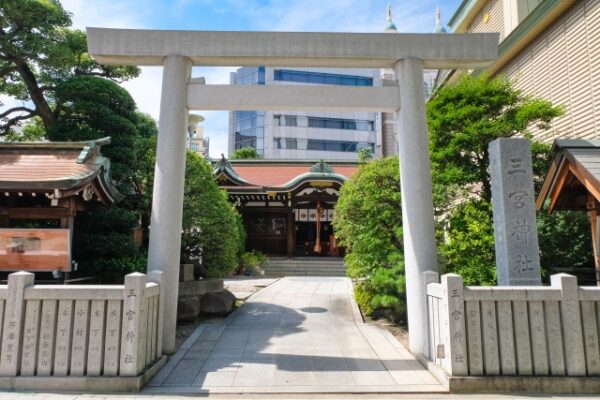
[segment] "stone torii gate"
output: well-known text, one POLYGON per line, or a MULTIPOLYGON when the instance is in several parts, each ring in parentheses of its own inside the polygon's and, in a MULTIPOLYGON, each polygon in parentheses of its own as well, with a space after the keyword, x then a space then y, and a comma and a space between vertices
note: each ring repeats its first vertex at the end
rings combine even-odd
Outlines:
POLYGON ((163 352, 167 354, 174 352, 185 162, 187 117, 189 109, 208 110, 292 110, 399 112, 399 151, 401 176, 406 282, 410 350, 416 354, 428 354, 426 291, 420 274, 427 270, 437 271, 437 256, 435 243, 431 179, 423 83, 423 69, 484 68, 497 57, 498 34, 391 34, 175 31, 87 28, 88 51, 100 64, 111 65, 164 66, 149 249, 148 271, 159 270, 165 272, 166 294, 164 316, 163 352), (398 87, 359 87, 291 85, 258 86, 205 85, 203 81, 191 79, 191 66, 241 66, 387 68, 395 69, 398 87))

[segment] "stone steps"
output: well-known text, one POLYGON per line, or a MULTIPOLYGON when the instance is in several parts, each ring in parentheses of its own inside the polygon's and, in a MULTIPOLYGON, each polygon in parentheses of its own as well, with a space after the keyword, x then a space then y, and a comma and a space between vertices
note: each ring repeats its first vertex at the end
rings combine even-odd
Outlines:
POLYGON ((346 276, 346 270, 342 258, 302 258, 289 259, 281 258, 270 258, 268 266, 264 268, 266 276, 346 276))

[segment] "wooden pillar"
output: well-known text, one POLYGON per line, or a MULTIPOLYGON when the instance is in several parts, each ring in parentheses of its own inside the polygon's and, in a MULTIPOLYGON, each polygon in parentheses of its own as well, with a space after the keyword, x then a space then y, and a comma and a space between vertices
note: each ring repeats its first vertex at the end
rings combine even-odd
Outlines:
POLYGON ((294 210, 289 206, 287 216, 287 258, 293 258, 294 254, 294 247, 295 221, 293 211, 294 210))
POLYGON ((588 209, 588 214, 590 222, 592 241, 593 245, 595 268, 595 272, 597 285, 600 286, 600 234, 599 236, 600 225, 598 222, 598 203, 593 196, 590 195, 586 204, 586 208, 588 209))

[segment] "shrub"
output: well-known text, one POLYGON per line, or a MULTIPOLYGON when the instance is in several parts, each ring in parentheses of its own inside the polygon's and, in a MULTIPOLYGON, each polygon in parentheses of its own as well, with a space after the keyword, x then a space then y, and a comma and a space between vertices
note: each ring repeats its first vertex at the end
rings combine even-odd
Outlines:
POLYGON ((209 162, 193 152, 188 152, 187 156, 184 198, 182 252, 191 258, 200 259, 208 277, 224 277, 238 268, 238 259, 243 238, 239 216, 234 208, 227 200, 227 194, 217 186, 209 162))
POLYGON ((472 199, 458 205, 452 210, 448 220, 449 226, 445 235, 445 241, 439 244, 439 251, 446 266, 447 272, 452 272, 461 275, 466 285, 496 285, 496 275, 494 231, 492 219, 492 209, 488 201, 472 199))
POLYGON ((395 321, 403 319, 405 315, 405 288, 400 197, 399 162, 397 156, 361 164, 358 172, 343 185, 337 205, 333 223, 336 237, 341 245, 347 249, 345 260, 349 277, 356 280, 355 297, 363 312, 374 317, 383 316, 395 321))

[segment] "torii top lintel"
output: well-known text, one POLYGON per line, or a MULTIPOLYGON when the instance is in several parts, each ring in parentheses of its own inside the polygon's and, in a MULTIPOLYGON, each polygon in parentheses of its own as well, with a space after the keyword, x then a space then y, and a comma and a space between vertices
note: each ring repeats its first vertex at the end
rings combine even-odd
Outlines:
POLYGON ((327 33, 305 32, 241 32, 150 30, 87 28, 88 51, 99 63, 127 65, 162 66, 166 56, 175 54, 189 57, 194 65, 209 66, 256 66, 380 68, 393 68, 397 61, 407 58, 421 59, 425 68, 437 69, 456 68, 484 68, 497 58, 499 37, 498 33, 456 34, 401 34, 379 33, 327 33))

